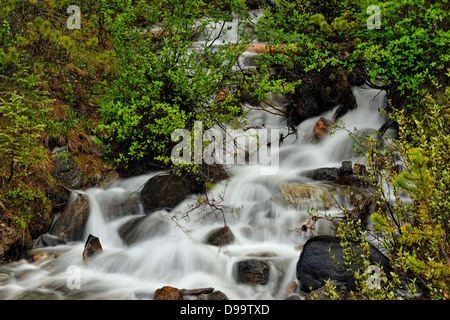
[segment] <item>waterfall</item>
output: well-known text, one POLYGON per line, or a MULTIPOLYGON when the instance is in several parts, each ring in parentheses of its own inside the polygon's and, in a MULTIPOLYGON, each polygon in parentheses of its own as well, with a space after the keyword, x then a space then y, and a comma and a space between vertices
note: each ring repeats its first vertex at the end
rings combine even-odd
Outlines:
MULTIPOLYGON (((316 209, 323 214, 335 215, 339 213, 336 209, 323 207, 322 201, 316 197, 295 205, 284 204, 280 185, 284 183, 303 184, 320 191, 328 188, 324 183, 312 181, 301 174, 305 171, 321 167, 340 167, 343 160, 350 160, 354 163, 364 163, 364 159, 353 155, 351 146, 352 142, 346 130, 339 130, 317 143, 312 142, 313 127, 320 117, 332 119, 338 106, 324 114, 309 118, 298 125, 296 134, 288 136, 280 146, 279 153, 280 162, 277 175, 260 175, 260 165, 229 165, 231 178, 218 184, 210 191, 209 200, 219 202, 222 209, 211 213, 204 207, 196 207, 196 196, 190 196, 172 210, 159 210, 146 215, 139 203, 133 212, 112 210, 115 203, 121 203, 139 193, 144 183, 158 172, 116 181, 104 189, 92 188, 81 192, 90 198, 90 215, 86 226, 84 240, 90 233, 100 238, 104 252, 91 258, 87 264, 82 261, 83 242, 79 242, 33 250, 34 254, 51 251, 51 258, 33 263, 16 262, 0 267, 0 273, 11 275, 8 280, 0 286, 0 299, 14 298, 123 299, 152 298, 155 290, 163 286, 182 288, 212 287, 225 293, 229 299, 283 299, 289 283, 295 279, 295 265, 299 257, 301 245, 306 241, 308 234, 300 233, 300 228, 309 218, 309 210, 316 209), (271 267, 267 284, 251 286, 236 281, 236 263, 249 258, 265 261, 271 267), (206 239, 211 230, 224 226, 224 220, 236 237, 233 243, 218 247, 207 243, 206 239), (140 225, 133 230, 133 242, 127 244, 120 233, 122 226, 140 218, 140 225), (74 288, 69 285, 78 276, 79 286, 74 288), (78 269, 78 274, 69 271, 78 269)), ((360 130, 379 129, 386 120, 379 112, 386 104, 384 92, 363 86, 352 88, 358 106, 344 115, 341 120, 349 131, 356 127, 360 130)), ((247 116, 250 123, 285 130, 281 117, 263 111, 251 110, 247 116)), ((334 232, 326 222, 318 222, 315 229, 317 234, 330 234, 334 232)), ((284 108, 283 101, 274 95, 271 101, 278 108, 284 108)), ((228 36, 227 41, 232 41, 232 37, 228 36)), ((253 55, 249 52, 244 58, 253 55)))

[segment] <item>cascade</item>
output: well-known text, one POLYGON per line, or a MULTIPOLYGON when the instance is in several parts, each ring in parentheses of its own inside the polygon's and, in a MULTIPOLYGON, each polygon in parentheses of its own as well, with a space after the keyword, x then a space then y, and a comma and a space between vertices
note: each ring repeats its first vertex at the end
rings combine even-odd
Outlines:
MULTIPOLYGON (((332 119, 337 107, 321 115, 307 119, 298 125, 296 134, 288 136, 279 147, 279 171, 274 175, 260 175, 260 165, 229 165, 231 178, 218 184, 210 191, 209 199, 218 201, 224 210, 209 212, 203 207, 195 207, 197 197, 189 196, 172 210, 159 210, 147 215, 139 203, 133 212, 110 210, 116 204, 121 204, 138 194, 147 180, 159 172, 153 172, 141 176, 117 180, 104 189, 93 188, 77 192, 88 196, 90 201, 90 213, 84 233, 84 240, 90 234, 97 236, 101 242, 104 252, 89 259, 89 263, 83 263, 82 256, 84 241, 33 250, 35 253, 52 251, 52 256, 48 259, 32 263, 15 262, 0 267, 0 273, 11 275, 7 282, 0 286, 0 299, 19 298, 105 299, 127 299, 152 298, 155 290, 163 286, 171 286, 179 288, 197 288, 212 287, 225 293, 229 299, 283 299, 289 283, 295 279, 295 265, 299 257, 301 245, 307 240, 308 233, 300 233, 300 228, 310 217, 308 210, 315 209, 322 214, 335 215, 340 213, 336 209, 324 207, 321 198, 316 196, 294 204, 287 202, 281 185, 307 186, 320 195, 331 190, 324 182, 313 181, 302 174, 306 171, 323 167, 340 167, 343 161, 350 160, 354 163, 364 163, 364 159, 353 154, 348 132, 340 130, 318 142, 313 141, 313 127, 320 117, 332 119), (267 282, 261 285, 248 285, 237 280, 237 263, 250 259, 255 259, 266 262, 270 269, 267 282), (221 246, 209 245, 206 240, 211 231, 224 226, 224 221, 235 237, 234 242, 221 246), (122 226, 142 217, 138 226, 132 230, 133 241, 125 242, 120 231, 122 226), (67 285, 72 281, 79 281, 79 287, 67 285), (78 274, 69 270, 79 270, 78 274)), ((364 86, 352 88, 358 106, 341 117, 346 128, 363 130, 380 128, 386 120, 379 112, 386 104, 384 93, 364 86)), ((263 111, 251 110, 247 116, 250 124, 286 130, 281 117, 263 111)), ((319 221, 315 227, 316 234, 332 234, 333 230, 326 222, 319 221)), ((283 100, 273 96, 271 102, 278 108, 284 108, 283 100)), ((241 59, 243 64, 253 54, 248 53, 241 59)), ((342 193, 334 191, 333 196, 343 199, 342 193)), ((232 37, 228 35, 226 41, 232 41, 232 37)))

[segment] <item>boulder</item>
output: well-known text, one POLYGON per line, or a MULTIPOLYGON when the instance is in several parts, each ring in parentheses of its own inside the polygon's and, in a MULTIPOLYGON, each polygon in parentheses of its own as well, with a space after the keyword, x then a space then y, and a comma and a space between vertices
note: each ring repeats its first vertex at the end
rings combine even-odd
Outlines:
POLYGON ((187 175, 180 176, 176 174, 161 174, 153 177, 146 182, 141 192, 141 196, 143 204, 145 210, 150 212, 159 209, 172 209, 181 202, 189 195, 199 191, 195 181, 187 175))
POLYGON ((84 250, 82 255, 83 257, 83 262, 86 263, 88 258, 89 258, 102 252, 103 251, 99 238, 94 236, 90 233, 85 244, 84 250))
POLYGON ((325 168, 319 168, 308 171, 304 173, 304 176, 311 178, 312 180, 319 181, 328 181, 333 182, 337 180, 340 176, 340 172, 339 168, 327 167, 323 167, 325 168))
POLYGON ((126 245, 130 245, 144 238, 147 238, 157 234, 163 233, 166 229, 167 225, 166 221, 163 220, 156 216, 148 215, 143 216, 135 217, 125 223, 120 227, 118 232, 120 237, 126 245))
POLYGON ((365 187, 368 185, 367 172, 364 165, 359 164, 355 165, 355 168, 352 167, 352 161, 343 161, 340 168, 330 167, 317 168, 312 170, 306 171, 300 174, 309 178, 316 181, 322 181, 331 182, 343 185, 349 185, 355 187, 365 187))
POLYGON ((33 248, 50 247, 65 244, 67 243, 62 239, 56 236, 49 234, 44 234, 37 238, 35 242, 34 243, 33 248))
POLYGON ((62 147, 57 147, 52 150, 52 156, 54 168, 52 174, 55 179, 66 186, 71 189, 77 189, 82 188, 83 176, 79 169, 75 163, 66 146, 62 147))
POLYGON ((251 286, 258 285, 266 285, 269 279, 270 267, 267 262, 255 259, 250 259, 248 260, 241 261, 237 263, 237 279, 239 283, 243 283, 251 286))
POLYGON ((70 203, 65 209, 58 217, 50 229, 49 234, 53 235, 61 239, 66 242, 81 240, 86 223, 89 216, 90 208, 89 204, 89 200, 88 195, 78 194, 75 200, 70 203))
POLYGON ((183 300, 183 298, 182 294, 179 289, 172 287, 168 286, 164 286, 164 287, 157 289, 154 294, 154 300, 183 300))
POLYGON ((208 243, 215 246, 221 246, 230 244, 234 242, 235 238, 235 237, 231 230, 228 226, 224 226, 226 227, 222 227, 212 230, 207 237, 207 243, 208 243))
POLYGON ((214 292, 206 294, 202 294, 198 295, 197 300, 228 300, 228 298, 223 292, 219 291, 214 291, 214 292))
POLYGON ((325 201, 325 205, 329 205, 333 203, 333 197, 327 188, 319 186, 313 185, 309 185, 298 183, 290 183, 284 182, 280 184, 280 190, 286 201, 289 205, 310 205, 315 202, 319 203, 323 203, 323 198, 325 201))
MULTIPOLYGON (((296 276, 299 281, 301 290, 308 293, 312 290, 315 290, 323 286, 328 279, 338 281, 344 285, 348 290, 356 290, 355 278, 346 270, 343 249, 340 243, 340 239, 335 236, 324 236, 311 237, 305 244, 300 255, 296 268, 296 276), (332 259, 331 255, 334 255, 336 262, 332 259)), ((371 246, 371 254, 369 259, 372 264, 379 264, 385 270, 390 270, 388 259, 378 250, 373 246, 371 246)), ((362 251, 354 241, 352 247, 357 257, 361 257, 362 251)), ((351 268, 356 270, 356 266, 352 263, 351 268)))
POLYGON ((327 119, 323 117, 320 117, 313 128, 313 132, 314 136, 317 140, 321 140, 327 135, 330 130, 330 127, 335 123, 331 120, 327 119))

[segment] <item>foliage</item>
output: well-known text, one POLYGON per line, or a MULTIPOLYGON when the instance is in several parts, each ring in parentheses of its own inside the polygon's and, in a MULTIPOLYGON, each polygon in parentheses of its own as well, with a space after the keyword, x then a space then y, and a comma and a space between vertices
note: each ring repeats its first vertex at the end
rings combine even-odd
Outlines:
POLYGON ((381 275, 381 286, 376 290, 369 290, 365 284, 367 280, 364 271, 368 265, 368 259, 356 270, 350 270, 358 281, 360 292, 370 299, 413 298, 420 294, 423 298, 440 299, 448 298, 450 279, 450 237, 449 166, 448 150, 450 145, 450 132, 447 124, 450 116, 449 96, 450 91, 447 87, 438 97, 428 96, 422 101, 424 108, 420 118, 415 116, 405 117, 406 111, 396 110, 394 115, 400 126, 399 139, 393 141, 385 148, 379 148, 380 140, 375 136, 359 137, 355 138, 360 145, 364 144, 369 175, 372 187, 371 196, 376 204, 376 210, 371 216, 371 225, 364 225, 362 216, 368 212, 354 212, 360 210, 368 210, 358 205, 358 201, 353 201, 353 209, 343 208, 346 218, 338 223, 337 231, 349 262, 357 260, 349 245, 349 239, 361 243, 362 252, 367 252, 368 239, 375 239, 387 252, 393 271, 389 274, 381 275))
POLYGON ((117 73, 101 105, 101 111, 104 118, 99 128, 105 139, 116 153, 114 161, 118 164, 126 166, 130 161, 146 158, 147 163, 155 159, 167 163, 170 158, 171 135, 174 130, 180 128, 192 129, 195 121, 201 121, 205 128, 232 123, 241 111, 232 95, 223 100, 217 99, 219 93, 233 87, 238 81, 238 73, 234 68, 235 61, 245 48, 246 36, 226 45, 219 45, 219 36, 223 36, 227 31, 226 22, 232 19, 233 14, 242 14, 242 1, 228 1, 218 2, 214 5, 206 2, 185 0, 176 2, 166 1, 142 1, 133 6, 127 5, 128 1, 122 1, 123 13, 107 17, 108 30, 114 38, 117 61, 114 67, 117 73), (190 48, 199 37, 204 39, 194 48, 190 48))
POLYGON ((36 89, 39 84, 36 77, 28 74, 27 68, 24 68, 14 73, 12 77, 7 77, 0 75, 1 80, 0 85, 0 158, 3 158, 1 172, 9 171, 7 180, 8 185, 12 180, 14 175, 14 168, 19 166, 26 167, 32 164, 38 159, 43 157, 43 148, 38 144, 39 132, 44 129, 44 125, 39 118, 46 111, 45 106, 51 101, 46 97, 45 92, 36 89))
POLYGON ((276 11, 268 10, 258 25, 259 37, 268 41, 274 50, 267 51, 262 60, 262 66, 268 67, 278 65, 289 70, 298 77, 304 79, 320 72, 339 73, 344 69, 363 76, 366 82, 374 86, 388 88, 392 103, 399 107, 411 108, 417 107, 429 88, 433 88, 433 82, 444 86, 448 81, 445 75, 450 59, 448 53, 450 34, 449 6, 448 2, 414 1, 410 0, 394 1, 385 1, 378 3, 381 13, 381 29, 368 29, 367 22, 370 16, 365 10, 374 3, 370 1, 327 1, 321 2, 296 0, 298 1, 280 1, 276 11))

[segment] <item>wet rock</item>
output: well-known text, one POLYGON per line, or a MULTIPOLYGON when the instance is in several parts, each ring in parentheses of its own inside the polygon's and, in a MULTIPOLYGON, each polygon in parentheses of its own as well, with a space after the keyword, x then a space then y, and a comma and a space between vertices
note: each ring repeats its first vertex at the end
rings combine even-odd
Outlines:
POLYGON ((89 216, 90 209, 89 204, 89 199, 87 195, 77 194, 76 199, 69 204, 66 208, 59 216, 56 220, 53 225, 50 229, 49 234, 53 235, 61 239, 66 242, 81 240, 86 223, 89 216))
MULTIPOLYGON (((317 236, 309 239, 305 244, 298 260, 296 270, 296 276, 299 281, 301 290, 308 293, 312 290, 316 290, 325 285, 325 281, 329 279, 339 281, 349 290, 356 290, 355 280, 351 274, 346 270, 343 249, 340 243, 340 239, 335 236, 317 236), (330 250, 335 259, 338 264, 330 257, 330 250)), ((373 264, 378 263, 382 266, 384 270, 390 270, 388 259, 378 250, 371 245, 371 253, 370 260, 373 264)), ((361 257, 362 251, 356 243, 352 243, 352 247, 357 257, 361 257)), ((353 263, 352 269, 356 270, 356 267, 353 263)))
POLYGON ((358 164, 353 169, 351 161, 343 161, 340 168, 330 167, 317 168, 315 169, 306 171, 301 173, 302 176, 305 176, 315 181, 320 181, 331 182, 336 183, 342 185, 348 185, 356 187, 367 187, 369 181, 365 178, 367 175, 367 171, 364 165, 358 164))
POLYGON ((140 213, 140 208, 138 199, 138 195, 132 195, 124 199, 118 199, 110 203, 107 210, 109 214, 109 219, 113 220, 118 218, 123 217, 130 215, 136 215, 140 213))
POLYGON ((179 289, 172 287, 168 286, 164 286, 164 287, 157 289, 154 294, 154 300, 183 300, 182 294, 181 293, 179 289))
POLYGON ((304 176, 311 178, 312 180, 319 181, 328 181, 333 182, 337 180, 340 176, 340 172, 339 168, 328 167, 330 168, 324 167, 326 168, 319 168, 308 171, 304 173, 304 176))
POLYGON ((189 195, 199 191, 194 180, 187 175, 181 176, 174 174, 161 174, 153 177, 146 182, 141 192, 141 196, 143 204, 145 210, 152 211, 159 209, 172 209, 181 202, 189 195))
POLYGON ((49 234, 45 234, 38 237, 34 243, 33 248, 50 247, 59 245, 66 244, 66 241, 56 236, 49 234))
MULTIPOLYGON (((301 119, 307 119, 311 117, 320 115, 324 112, 331 110, 334 106, 341 105, 345 106, 345 112, 356 107, 356 101, 353 95, 351 87, 348 81, 344 75, 338 77, 334 80, 329 80, 329 75, 332 70, 328 70, 307 78, 302 78, 302 84, 295 88, 295 90, 293 94, 289 96, 290 101, 293 101, 293 107, 301 119), (327 95, 323 93, 327 91, 327 95)), ((299 77, 295 70, 291 76, 293 78, 299 77)))
POLYGON ((5 282, 10 278, 10 275, 6 273, 0 273, 0 285, 1 285, 5 282))
POLYGON ((333 198, 329 191, 324 187, 319 186, 302 184, 298 183, 287 183, 285 182, 280 184, 280 190, 285 199, 289 205, 309 205, 315 202, 319 203, 323 203, 323 198, 325 201, 325 205, 333 204, 333 198))
POLYGON ((313 128, 313 132, 314 136, 317 140, 321 140, 329 133, 330 129, 330 128, 334 123, 334 122, 330 120, 323 117, 320 117, 313 128))
POLYGON ((94 236, 90 233, 85 244, 84 250, 82 255, 83 257, 83 262, 86 263, 88 258, 89 258, 102 252, 103 251, 99 238, 94 236))
POLYGON ((228 298, 223 292, 219 291, 214 291, 214 292, 207 294, 202 294, 198 295, 197 300, 228 300, 228 298))
POLYGON ((270 267, 268 263, 264 261, 262 261, 255 259, 250 259, 248 260, 241 261, 237 263, 237 279, 239 283, 243 283, 251 286, 258 285, 266 285, 269 279, 270 267))
POLYGON ((340 172, 341 175, 346 175, 346 174, 350 175, 354 174, 353 173, 352 161, 343 161, 341 165, 340 172))
POLYGON ((354 169, 354 173, 357 175, 363 176, 367 176, 368 174, 367 170, 365 166, 366 165, 360 164, 355 164, 354 169))
POLYGON ((288 296, 293 294, 297 291, 298 287, 298 285, 296 281, 291 281, 287 287, 286 290, 286 295, 288 296))
POLYGON ((62 147, 57 147, 52 150, 52 155, 53 163, 55 168, 52 174, 54 178, 58 181, 62 183, 71 189, 78 189, 82 187, 83 177, 79 169, 75 163, 66 146, 62 147))
POLYGON ((134 218, 133 218, 121 226, 118 231, 119 235, 126 245, 130 245, 144 238, 147 238, 155 235, 164 233, 167 226, 166 222, 157 217, 150 215, 146 215, 134 218))
POLYGON ((213 230, 210 233, 207 237, 207 243, 208 243, 215 246, 221 246, 230 244, 234 242, 235 238, 235 237, 231 230, 228 226, 224 226, 226 227, 221 227, 213 230))

